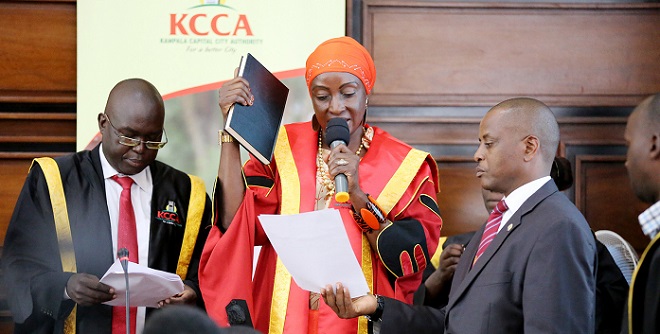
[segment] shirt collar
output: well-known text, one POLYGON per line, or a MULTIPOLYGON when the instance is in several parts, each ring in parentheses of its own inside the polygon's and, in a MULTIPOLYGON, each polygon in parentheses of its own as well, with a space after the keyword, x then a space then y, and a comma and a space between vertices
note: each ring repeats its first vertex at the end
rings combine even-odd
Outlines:
POLYGON ((658 201, 638 216, 639 223, 641 227, 644 234, 653 239, 660 231, 660 201, 658 201))
MULTIPOLYGON (((132 175, 126 175, 131 178, 132 178, 135 183, 143 190, 148 192, 151 191, 152 187, 150 168, 148 166, 139 173, 132 175)), ((117 174, 123 175, 113 168, 107 160, 103 152, 102 145, 100 143, 99 151, 101 166, 103 171, 103 175, 104 179, 108 179, 117 174)))
POLYGON ((506 197, 504 199, 509 209, 504 213, 510 218, 522 205, 525 201, 537 191, 546 183, 551 179, 550 176, 546 176, 527 183, 519 187, 512 192, 506 197))

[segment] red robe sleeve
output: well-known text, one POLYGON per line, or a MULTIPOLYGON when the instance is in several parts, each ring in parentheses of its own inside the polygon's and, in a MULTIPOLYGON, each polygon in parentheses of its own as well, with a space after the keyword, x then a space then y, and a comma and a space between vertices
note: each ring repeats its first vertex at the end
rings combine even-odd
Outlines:
POLYGON ((275 214, 278 207, 278 184, 275 180, 276 176, 272 171, 276 170, 273 163, 267 166, 260 163, 253 157, 243 168, 247 186, 243 201, 229 228, 223 233, 220 228, 217 206, 222 204, 222 199, 215 196, 221 192, 214 191, 215 220, 203 250, 199 271, 199 282, 209 316, 222 326, 228 326, 228 322, 225 307, 234 299, 241 299, 246 301, 250 313, 254 319, 254 308, 252 276, 252 271, 254 259, 254 247, 269 242, 257 218, 261 214, 275 214))
POLYGON ((413 294, 421 282, 424 269, 431 259, 438 243, 442 222, 436 200, 438 185, 437 171, 435 167, 435 161, 428 161, 422 165, 401 199, 394 207, 387 217, 394 223, 382 231, 378 239, 377 251, 382 265, 395 277, 394 286, 394 297, 399 300, 412 303, 413 294))

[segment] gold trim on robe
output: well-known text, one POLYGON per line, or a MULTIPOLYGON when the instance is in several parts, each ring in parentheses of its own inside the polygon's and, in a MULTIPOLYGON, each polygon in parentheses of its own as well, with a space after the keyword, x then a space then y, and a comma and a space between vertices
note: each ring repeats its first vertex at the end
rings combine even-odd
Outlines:
POLYGON ((204 211, 206 192, 204 183, 202 179, 196 176, 188 174, 191 182, 191 191, 185 229, 176 271, 177 275, 183 280, 185 280, 187 275, 189 265, 194 250, 204 211))
MULTIPOLYGON (((636 331, 633 331, 633 307, 634 287, 638 272, 642 268, 642 264, 650 250, 656 246, 655 244, 660 242, 660 233, 658 233, 652 240, 644 251, 637 264, 633 273, 632 278, 630 284, 628 299, 628 333, 636 333, 641 331, 641 329, 637 329, 636 331)), ((652 276, 647 279, 654 279, 652 276)))
MULTIPOLYGON (((300 181, 286 129, 283 125, 279 132, 274 154, 281 183, 282 193, 280 214, 295 214, 300 213, 300 204, 301 198, 300 181)), ((378 196, 377 201, 388 215, 401 198, 418 172, 419 168, 427 158, 428 153, 415 149, 411 149, 403 161, 378 196)), ((283 334, 291 285, 291 276, 278 257, 276 267, 270 312, 269 334, 283 334)), ((367 238, 363 234, 362 239, 362 270, 365 276, 369 288, 372 294, 374 290, 373 259, 370 245, 367 238)), ((361 317, 358 320, 358 334, 367 334, 368 330, 367 318, 361 317)))
MULTIPOLYGON (((63 272, 77 272, 76 262, 65 196, 59 168, 54 159, 47 157, 34 159, 33 161, 38 163, 42 168, 49 192, 54 218, 63 272)), ((64 333, 69 334, 76 334, 76 322, 77 304, 66 318, 64 325, 64 333)))
MULTIPOLYGON (((289 141, 286 129, 282 126, 279 132, 274 154, 276 160, 282 187, 287 191, 282 191, 281 210, 280 214, 296 214, 300 212, 300 183, 289 141)), ((270 315, 269 334, 283 334, 291 282, 291 277, 278 256, 277 260, 270 315)))

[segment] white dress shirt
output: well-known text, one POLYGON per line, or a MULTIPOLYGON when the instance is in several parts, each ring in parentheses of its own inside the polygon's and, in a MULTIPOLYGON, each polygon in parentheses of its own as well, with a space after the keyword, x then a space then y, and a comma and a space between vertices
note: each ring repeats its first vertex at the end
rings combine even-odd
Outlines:
MULTIPOLYGON (((131 199, 135 214, 138 248, 138 260, 141 265, 148 266, 148 257, 150 234, 150 227, 151 203, 153 188, 152 175, 148 167, 139 173, 134 175, 130 175, 134 182, 131 187, 131 199)), ((113 257, 116 258, 117 250, 118 223, 119 215, 120 196, 122 189, 121 185, 110 178, 113 176, 119 174, 109 163, 103 153, 102 144, 99 150, 101 163, 105 185, 106 197, 111 226, 112 241, 113 247, 113 257)), ((136 321, 137 333, 141 333, 143 330, 146 312, 146 307, 139 307, 136 321)))
POLYGON ((498 229, 498 232, 504 227, 509 220, 522 205, 522 204, 545 184, 552 179, 550 176, 546 176, 527 183, 519 187, 509 194, 509 196, 504 198, 505 202, 508 206, 508 210, 504 212, 500 225, 498 229))

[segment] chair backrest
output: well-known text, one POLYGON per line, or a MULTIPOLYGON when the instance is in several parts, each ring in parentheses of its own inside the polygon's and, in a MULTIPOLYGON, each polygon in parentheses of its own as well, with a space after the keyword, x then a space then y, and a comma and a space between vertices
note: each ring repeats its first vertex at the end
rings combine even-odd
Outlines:
POLYGON ((629 285, 635 268, 638 261, 638 257, 636 253, 628 242, 615 232, 606 230, 595 231, 596 238, 606 246, 612 257, 627 281, 629 285))

